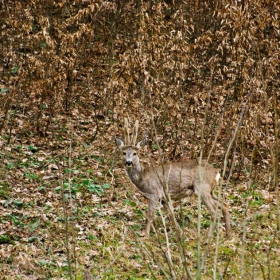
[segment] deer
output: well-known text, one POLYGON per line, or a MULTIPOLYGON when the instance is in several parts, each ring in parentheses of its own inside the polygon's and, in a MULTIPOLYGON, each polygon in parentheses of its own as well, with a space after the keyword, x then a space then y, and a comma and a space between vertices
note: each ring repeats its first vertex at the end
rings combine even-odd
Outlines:
POLYGON ((226 239, 230 238, 231 232, 230 217, 227 205, 214 194, 214 188, 218 185, 220 177, 220 172, 205 160, 201 160, 198 164, 197 160, 192 159, 179 162, 164 163, 158 166, 153 166, 145 168, 141 165, 138 152, 142 147, 146 145, 147 139, 145 138, 136 143, 138 131, 139 121, 135 122, 131 136, 128 125, 128 119, 124 117, 124 141, 116 136, 115 140, 117 147, 122 151, 124 164, 128 177, 133 184, 139 191, 143 195, 148 199, 148 208, 146 228, 144 232, 144 237, 149 237, 150 233, 151 225, 153 221, 156 208, 159 202, 162 201, 164 205, 168 198, 177 201, 193 195, 199 196, 206 206, 211 216, 211 223, 208 232, 212 232, 214 222, 217 216, 217 209, 221 208, 225 224, 226 235, 226 239))

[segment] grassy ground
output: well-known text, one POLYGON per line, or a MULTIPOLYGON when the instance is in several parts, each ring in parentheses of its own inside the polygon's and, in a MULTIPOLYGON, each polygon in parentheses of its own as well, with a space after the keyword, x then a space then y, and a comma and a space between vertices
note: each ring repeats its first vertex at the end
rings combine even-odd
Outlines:
POLYGON ((0 71, 0 279, 7 279, 163 279, 187 279, 186 270, 196 279, 259 279, 272 280, 280 279, 279 212, 279 138, 280 134, 279 55, 279 1, 117 1, 113 0, 79 1, 15 1, 0 1, 1 32, 0 71), (197 157, 201 154, 223 173, 222 196, 228 203, 231 215, 232 239, 226 240, 222 222, 209 245, 205 268, 199 277, 200 260, 207 247, 205 243, 210 217, 203 205, 199 229, 197 199, 191 199, 181 204, 176 204, 176 218, 184 232, 183 240, 179 242, 169 216, 159 207, 150 239, 144 239, 139 235, 145 226, 146 201, 131 184, 124 171, 115 147, 114 136, 121 136, 125 116, 132 122, 139 118, 140 128, 138 138, 148 136, 148 147, 140 154, 144 163, 176 160, 197 157), (93 277, 84 277, 85 271, 93 277))
MULTIPOLYGON (((172 256, 172 266, 179 280, 183 273, 182 264, 175 232, 165 212, 159 207, 155 223, 156 231, 152 233, 150 239, 145 239, 138 234, 144 229, 147 203, 131 184, 122 168, 117 164, 112 169, 111 163, 115 158, 105 159, 104 154, 94 154, 92 146, 85 146, 77 142, 70 154, 68 146, 54 152, 35 145, 17 143, 8 146, 3 144, 2 152, 1 183, 0 192, 1 222, 0 269, 4 279, 69 279, 69 266, 70 262, 73 277, 80 280, 87 268, 95 279, 170 279, 170 269, 167 264, 165 256, 168 249, 172 256), (168 237, 167 241, 160 213, 166 218, 168 237)), ((280 257, 279 236, 276 232, 277 211, 274 193, 262 190, 256 185, 249 186, 240 181, 229 185, 223 192, 230 207, 233 234, 230 240, 224 241, 225 234, 222 222, 218 231, 219 240, 215 237, 211 243, 202 279, 221 279, 276 279, 280 278, 279 265, 280 257)), ((196 199, 191 199, 183 205, 176 205, 176 217, 185 233, 183 243, 189 269, 194 276, 197 270, 198 237, 197 232, 197 210, 196 199)), ((202 253, 205 249, 204 239, 209 225, 209 215, 203 205, 202 210, 203 215, 201 224, 202 236, 202 253)))

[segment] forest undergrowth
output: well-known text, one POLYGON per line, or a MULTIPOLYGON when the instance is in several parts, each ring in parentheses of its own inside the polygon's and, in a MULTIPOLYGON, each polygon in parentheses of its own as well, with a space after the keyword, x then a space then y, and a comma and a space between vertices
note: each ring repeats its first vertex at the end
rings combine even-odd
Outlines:
POLYGON ((279 143, 280 119, 279 70, 280 4, 276 1, 135 1, 49 1, 27 0, 23 1, 0 1, 0 213, 0 274, 3 279, 259 279, 280 279, 279 143), (131 183, 125 172, 120 153, 115 144, 115 136, 122 137, 125 116, 132 125, 137 118, 140 124, 139 138, 148 137, 147 146, 139 153, 144 166, 185 159, 204 158, 221 172, 223 177, 216 191, 228 205, 231 217, 232 237, 226 241, 223 221, 218 221, 212 241, 206 243, 210 222, 210 216, 204 205, 198 205, 196 197, 174 204, 174 212, 168 213, 159 205, 150 238, 144 239, 140 233, 145 227, 147 208, 147 202, 131 183), (185 234, 179 238, 172 221, 174 216, 185 234))

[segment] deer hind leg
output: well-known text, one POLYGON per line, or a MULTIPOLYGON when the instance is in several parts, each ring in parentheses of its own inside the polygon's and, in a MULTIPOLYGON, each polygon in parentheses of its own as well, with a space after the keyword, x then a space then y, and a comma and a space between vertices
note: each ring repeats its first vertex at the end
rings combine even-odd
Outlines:
POLYGON ((211 238, 212 236, 215 222, 215 218, 217 217, 216 207, 216 203, 213 199, 211 195, 212 194, 209 194, 201 193, 201 198, 202 200, 205 204, 207 208, 210 213, 211 217, 211 223, 208 232, 208 238, 211 238))
POLYGON ((226 232, 226 237, 227 239, 230 238, 231 234, 230 217, 230 216, 227 205, 222 201, 218 199, 218 197, 213 193, 212 192, 212 197, 217 204, 221 207, 225 224, 226 232))

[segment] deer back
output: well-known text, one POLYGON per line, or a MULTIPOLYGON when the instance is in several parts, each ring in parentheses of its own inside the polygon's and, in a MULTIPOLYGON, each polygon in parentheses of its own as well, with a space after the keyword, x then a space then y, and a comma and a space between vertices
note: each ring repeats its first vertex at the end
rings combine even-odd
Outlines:
POLYGON ((168 194, 175 200, 183 198, 192 194, 197 193, 205 188, 211 192, 214 187, 216 186, 218 178, 216 169, 209 164, 205 161, 202 161, 200 166, 195 159, 186 161, 165 164, 160 166, 148 168, 143 172, 141 180, 136 185, 143 193, 159 195, 157 197, 162 198, 164 194, 163 189, 164 187, 168 194))

